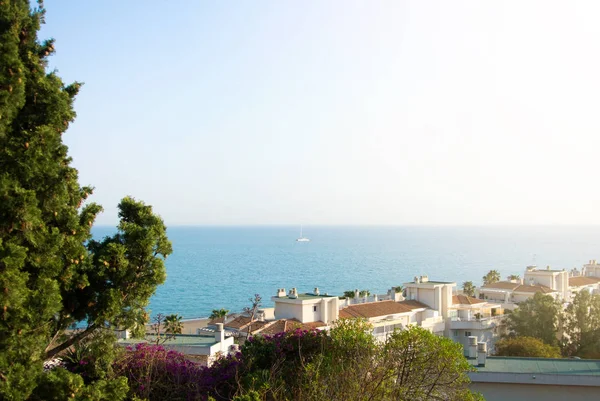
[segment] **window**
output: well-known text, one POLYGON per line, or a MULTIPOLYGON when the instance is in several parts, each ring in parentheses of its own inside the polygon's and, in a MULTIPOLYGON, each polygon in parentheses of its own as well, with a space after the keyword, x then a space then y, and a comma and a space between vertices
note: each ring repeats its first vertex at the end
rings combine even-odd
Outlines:
POLYGON ((317 306, 313 306, 313 312, 317 312, 317 306))
POLYGON ((454 337, 458 337, 458 330, 453 330, 453 335, 454 337))
POLYGON ((466 338, 467 337, 471 336, 471 332, 470 331, 466 331, 465 334, 466 338))

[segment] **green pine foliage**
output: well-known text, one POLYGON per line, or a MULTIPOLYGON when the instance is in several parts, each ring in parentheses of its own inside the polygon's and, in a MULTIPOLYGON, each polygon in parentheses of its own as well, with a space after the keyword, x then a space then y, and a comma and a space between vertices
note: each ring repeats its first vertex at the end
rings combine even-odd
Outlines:
POLYGON ((0 0, 0 399, 25 400, 45 385, 74 395, 98 392, 98 386, 107 386, 117 390, 126 384, 116 380, 86 387, 79 376, 62 372, 42 375, 43 363, 100 330, 113 326, 141 329, 147 320, 145 308, 157 285, 165 280, 164 258, 172 252, 162 220, 152 212, 152 208, 127 196, 119 206, 120 223, 117 234, 102 241, 92 241, 90 231, 96 216, 102 209, 99 205, 85 202, 93 188, 79 186, 77 170, 73 167, 61 137, 75 117, 73 103, 80 86, 79 82, 67 85, 54 72, 47 72, 47 59, 54 51, 54 40, 39 41, 36 35, 44 18, 43 4, 32 10, 28 0, 0 0), (88 327, 73 336, 65 334, 67 327, 85 321, 88 327))

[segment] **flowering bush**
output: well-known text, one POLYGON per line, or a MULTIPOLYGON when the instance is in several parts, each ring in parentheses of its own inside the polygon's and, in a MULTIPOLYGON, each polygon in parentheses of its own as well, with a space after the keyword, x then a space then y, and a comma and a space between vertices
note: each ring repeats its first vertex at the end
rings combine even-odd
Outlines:
POLYGON ((202 368, 196 364, 186 359, 184 355, 172 350, 168 351, 162 346, 141 343, 133 347, 128 347, 124 357, 116 363, 115 370, 121 375, 127 377, 131 394, 143 399, 154 400, 201 400, 205 398, 201 395, 198 381, 202 368))
POLYGON ((140 343, 135 346, 129 346, 123 358, 116 363, 115 370, 118 374, 127 377, 130 388, 130 395, 149 400, 197 400, 206 401, 211 397, 217 400, 231 400, 238 390, 236 378, 240 363, 238 355, 231 355, 218 359, 210 368, 204 367, 187 359, 183 353, 166 349, 160 345, 140 343))

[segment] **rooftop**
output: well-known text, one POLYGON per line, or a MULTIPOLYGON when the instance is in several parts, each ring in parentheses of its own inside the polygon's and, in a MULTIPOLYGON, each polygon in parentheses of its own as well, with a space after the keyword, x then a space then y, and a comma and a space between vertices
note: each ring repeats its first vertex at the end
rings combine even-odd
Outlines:
POLYGON ((546 286, 542 285, 519 285, 518 287, 513 290, 516 292, 525 292, 534 293, 538 292, 545 293, 549 293, 556 292, 556 290, 554 290, 546 286))
POLYGON ((281 297, 275 296, 271 298, 273 299, 293 299, 308 300, 312 299, 331 298, 336 296, 334 295, 329 295, 324 294, 316 295, 313 293, 298 293, 296 297, 294 298, 290 297, 288 293, 284 296, 279 296, 281 297))
POLYGON ((513 290, 522 284, 513 282, 510 281, 501 281, 493 283, 489 284, 486 284, 481 287, 483 289, 494 289, 513 290))
POLYGON ((326 295, 324 294, 316 295, 312 293, 299 293, 297 297, 299 299, 313 299, 326 298, 335 297, 332 295, 326 295))
POLYGON ((570 359, 529 358, 509 357, 488 357, 486 361, 486 366, 482 367, 476 367, 478 372, 538 374, 575 375, 600 376, 600 360, 570 359))
POLYGON ((413 300, 399 302, 390 301, 382 301, 351 305, 339 311, 339 318, 370 318, 410 312, 415 309, 427 308, 427 305, 413 300))
POLYGON ((564 269, 555 269, 539 268, 535 268, 537 269, 527 271, 526 273, 533 273, 546 272, 559 273, 565 271, 564 269))
MULTIPOLYGON (((188 335, 180 334, 171 339, 166 341, 164 345, 176 345, 195 346, 204 347, 213 345, 217 342, 214 336, 188 335)), ((152 343, 156 337, 152 335, 148 335, 145 339, 140 338, 120 339, 117 343, 127 345, 132 345, 140 343, 152 343)))
POLYGON ((468 296, 463 294, 458 294, 460 295, 454 295, 452 298, 452 304, 469 305, 485 303, 487 301, 476 298, 468 296))
POLYGON ((406 285, 417 284, 428 284, 437 285, 452 284, 456 285, 456 283, 455 282, 451 282, 439 281, 427 280, 429 281, 416 283, 413 281, 405 283, 404 282, 405 287, 406 285))
POLYGON ((263 328, 264 329, 259 330, 259 334, 264 335, 273 335, 278 333, 291 331, 296 329, 309 330, 327 326, 327 324, 321 321, 314 322, 308 323, 302 323, 296 319, 281 319, 270 323, 263 328))
POLYGON ((483 289, 492 289, 507 290, 511 290, 515 292, 527 292, 534 293, 536 292, 549 293, 556 292, 550 288, 546 286, 540 285, 529 285, 511 282, 509 281, 500 281, 491 284, 487 284, 480 287, 483 289))
POLYGON ((590 285, 596 284, 600 282, 600 278, 590 277, 580 276, 576 276, 578 277, 573 277, 569 278, 569 286, 576 287, 590 285))

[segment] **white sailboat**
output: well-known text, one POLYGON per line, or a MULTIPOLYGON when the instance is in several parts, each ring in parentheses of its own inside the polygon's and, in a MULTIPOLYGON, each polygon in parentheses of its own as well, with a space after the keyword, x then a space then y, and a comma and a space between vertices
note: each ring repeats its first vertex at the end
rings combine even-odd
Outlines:
POLYGON ((309 242, 310 240, 310 239, 303 236, 303 228, 301 224, 300 235, 300 237, 296 239, 296 242, 309 242))

